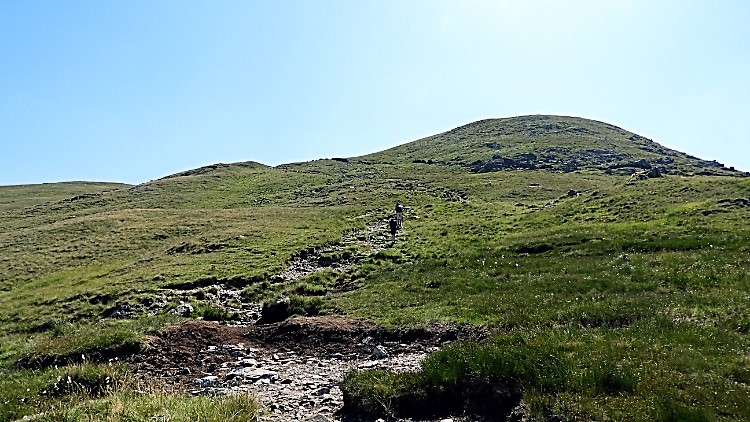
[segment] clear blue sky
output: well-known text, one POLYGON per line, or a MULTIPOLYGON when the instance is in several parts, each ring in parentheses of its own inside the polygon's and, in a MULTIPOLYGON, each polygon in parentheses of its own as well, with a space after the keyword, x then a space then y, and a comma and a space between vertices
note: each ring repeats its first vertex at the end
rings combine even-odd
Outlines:
POLYGON ((115 181, 135 184, 206 164, 252 160, 272 165, 327 157, 363 155, 447 130, 479 119, 534 114, 556 114, 587 117, 617 125, 675 149, 750 171, 750 1, 744 0, 376 0, 161 1, 157 0, 22 1, 0 0, 0 185, 80 180, 115 181))

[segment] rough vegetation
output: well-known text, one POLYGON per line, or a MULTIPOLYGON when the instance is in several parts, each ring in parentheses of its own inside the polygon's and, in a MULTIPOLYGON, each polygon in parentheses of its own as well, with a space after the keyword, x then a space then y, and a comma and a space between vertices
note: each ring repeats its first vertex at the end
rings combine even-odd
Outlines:
MULTIPOLYGON (((345 375, 340 384, 345 402, 336 417, 439 418, 450 416, 493 420, 750 420, 750 225, 750 179, 742 172, 665 148, 650 140, 605 123, 568 117, 529 116, 479 122, 375 154, 270 167, 255 163, 217 164, 136 186, 77 182, 0 188, 0 419, 75 420, 234 420, 262 417, 250 396, 196 397, 166 373, 180 369, 154 353, 169 350, 189 352, 180 342, 191 342, 200 351, 225 338, 271 348, 290 347, 300 335, 284 331, 283 321, 294 315, 356 319, 354 332, 347 324, 316 330, 295 353, 331 356, 346 342, 372 337, 413 352, 412 342, 438 348, 415 369, 404 372, 359 367, 345 375), (242 333, 192 338, 176 323, 195 318, 241 327, 242 333), (385 227, 396 201, 406 204, 405 224, 392 245, 385 227), (146 361, 152 363, 145 387, 132 376, 146 361)), ((196 368, 208 371, 208 363, 196 355, 196 368)))

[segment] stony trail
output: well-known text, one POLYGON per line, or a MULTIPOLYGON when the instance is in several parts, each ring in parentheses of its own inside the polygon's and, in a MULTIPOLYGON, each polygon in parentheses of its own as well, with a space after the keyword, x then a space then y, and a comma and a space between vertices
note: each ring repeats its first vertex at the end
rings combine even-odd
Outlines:
MULTIPOLYGON (((192 391, 197 394, 228 394, 240 392, 249 392, 255 396, 265 408, 264 421, 329 421, 342 420, 338 413, 343 405, 343 396, 340 386, 345 373, 353 369, 377 368, 398 371, 413 371, 418 369, 419 365, 426 355, 426 351, 413 351, 376 359, 368 354, 347 354, 337 353, 324 357, 316 357, 289 351, 263 355, 258 349, 244 348, 236 359, 217 368, 214 375, 194 380, 192 385, 213 384, 209 387, 192 391)), ((387 346, 380 345, 387 351, 387 346)))
POLYGON ((193 321, 170 327, 153 337, 144 351, 125 360, 136 373, 155 378, 175 389, 197 395, 253 394, 264 408, 263 421, 348 421, 341 413, 344 402, 340 385, 347 370, 375 368, 402 371, 416 371, 427 354, 454 340, 483 338, 488 333, 472 328, 458 329, 446 326, 423 328, 387 330, 365 322, 332 317, 296 317, 284 322, 260 326, 229 326, 200 321, 193 321))
MULTIPOLYGON (((256 325, 261 313, 261 304, 244 302, 241 287, 217 284, 193 289, 167 293, 161 302, 174 302, 175 298, 203 296, 205 302, 241 316, 233 325, 194 321, 171 327, 152 338, 145 351, 127 360, 135 372, 154 377, 176 389, 199 395, 253 394, 264 408, 262 421, 342 421, 343 394, 340 387, 345 374, 350 370, 375 368, 402 371, 416 371, 425 357, 446 343, 461 338, 477 338, 485 335, 481 330, 469 329, 463 331, 450 327, 432 327, 428 329, 405 329, 390 332, 364 322, 331 317, 295 318, 277 324, 256 325)), ((271 283, 289 283, 319 271, 332 270, 347 272, 357 263, 391 245, 387 219, 381 219, 367 225, 364 230, 346 233, 339 243, 302 251, 291 258, 285 271, 271 278, 271 283), (355 255, 342 254, 351 245, 365 251, 355 255), (332 261, 331 256, 340 257, 332 261)))
MULTIPOLYGON (((382 218, 366 225, 365 229, 345 233, 340 242, 328 245, 306 249, 295 254, 288 261, 286 270, 269 278, 271 283, 291 283, 317 272, 329 270, 347 273, 359 262, 391 246, 390 237, 387 232, 388 220, 382 218), (347 253, 349 246, 361 251, 355 254, 347 253)), ((254 324, 261 318, 261 303, 247 301, 242 295, 244 287, 217 282, 214 284, 185 289, 165 289, 147 310, 150 315, 162 313, 173 303, 179 303, 179 307, 173 308, 170 312, 187 316, 193 312, 193 307, 188 303, 200 296, 201 302, 234 315, 234 321, 241 325, 254 324)), ((128 317, 134 312, 128 304, 127 311, 120 315, 117 309, 108 310, 109 316, 128 317)))
POLYGON ((348 272, 355 263, 390 246, 390 241, 387 234, 388 219, 368 224, 364 230, 357 231, 344 234, 340 243, 317 249, 313 249, 296 255, 289 261, 287 270, 277 276, 271 277, 274 281, 289 282, 297 280, 316 272, 329 269, 344 272, 348 272), (348 256, 338 261, 330 261, 325 256, 335 252, 343 252, 348 246, 362 245, 367 247, 367 251, 357 256, 348 256))

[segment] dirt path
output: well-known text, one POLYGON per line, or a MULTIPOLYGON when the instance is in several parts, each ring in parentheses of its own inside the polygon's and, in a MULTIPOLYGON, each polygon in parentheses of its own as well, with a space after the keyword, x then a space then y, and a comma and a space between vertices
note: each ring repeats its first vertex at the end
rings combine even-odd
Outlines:
MULTIPOLYGON (((314 273, 329 270, 347 273, 358 263, 391 245, 390 237, 387 231, 388 219, 380 219, 368 224, 363 230, 344 233, 341 242, 319 247, 315 247, 300 251, 292 256, 288 262, 286 270, 269 278, 272 283, 291 283, 314 273), (351 250, 359 251, 353 254, 351 250)), ((198 301, 235 316, 234 323, 241 325, 255 324, 260 318, 262 307, 260 303, 248 301, 242 294, 244 286, 216 282, 215 284, 183 289, 165 289, 149 308, 147 313, 154 315, 164 312, 172 304, 179 303, 180 307, 171 311, 188 316, 193 310, 189 303, 198 301)), ((117 310, 109 310, 110 314, 117 310)))
MULTIPOLYGON (((168 292, 161 301, 168 302, 202 296, 205 302, 240 316, 233 326, 201 321, 193 321, 168 328, 150 340, 145 350, 126 360, 136 373, 152 377, 176 389, 198 395, 221 395, 248 392, 256 396, 264 407, 263 421, 342 421, 343 395, 340 386, 344 376, 349 370, 375 368, 399 371, 416 371, 426 355, 448 342, 458 339, 478 339, 487 334, 477 329, 459 329, 443 326, 415 329, 386 330, 364 322, 332 317, 297 317, 280 323, 255 325, 260 317, 261 305, 243 300, 241 287, 217 284, 193 289, 168 292)), ((340 243, 302 251, 291 258, 285 271, 272 277, 271 283, 290 283, 319 271, 332 270, 347 272, 357 263, 391 245, 386 218, 367 225, 365 229, 345 234, 340 243), (355 254, 346 252, 352 250, 362 251, 355 254)))
POLYGON ((304 251, 292 257, 285 272, 271 278, 279 281, 288 282, 297 280, 316 272, 330 269, 345 272, 349 271, 354 264, 388 247, 390 243, 387 233, 388 220, 379 220, 373 223, 368 224, 364 230, 357 231, 344 234, 340 243, 321 248, 304 251), (357 255, 345 255, 339 260, 332 260, 327 257, 342 252, 350 246, 366 246, 366 251, 357 255))
POLYGON ((416 371, 425 356, 447 342, 459 339, 479 339, 487 334, 478 329, 457 329, 445 326, 416 329, 386 330, 365 322, 329 317, 302 318, 298 317, 281 323, 258 326, 239 327, 199 321, 194 321, 171 327, 152 338, 144 351, 126 360, 135 373, 153 377, 177 389, 195 394, 219 395, 249 392, 257 397, 265 410, 263 421, 342 421, 343 397, 340 386, 346 372, 353 369, 379 368, 400 371, 416 371))

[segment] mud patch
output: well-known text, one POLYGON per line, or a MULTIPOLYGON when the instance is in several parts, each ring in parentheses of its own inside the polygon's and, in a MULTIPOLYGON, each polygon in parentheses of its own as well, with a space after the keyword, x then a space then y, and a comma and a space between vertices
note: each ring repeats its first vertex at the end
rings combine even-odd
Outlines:
POLYGON ((376 343, 395 343, 394 352, 410 350, 416 346, 439 346, 445 343, 458 340, 468 340, 481 341, 489 335, 488 330, 472 327, 455 327, 447 325, 434 325, 423 327, 402 327, 394 329, 387 329, 368 322, 332 317, 322 316, 320 317, 295 317, 281 323, 250 327, 247 335, 266 345, 307 354, 321 356, 337 353, 354 353, 361 352, 361 343, 367 338, 376 343))
POLYGON ((208 371, 211 366, 219 364, 233 357, 228 349, 219 348, 221 345, 247 343, 245 335, 248 331, 247 327, 222 326, 215 323, 198 321, 192 321, 169 327, 150 337, 141 352, 125 359, 135 373, 159 379, 168 385, 183 387, 198 375, 208 371), (209 355, 208 351, 216 351, 209 355))

